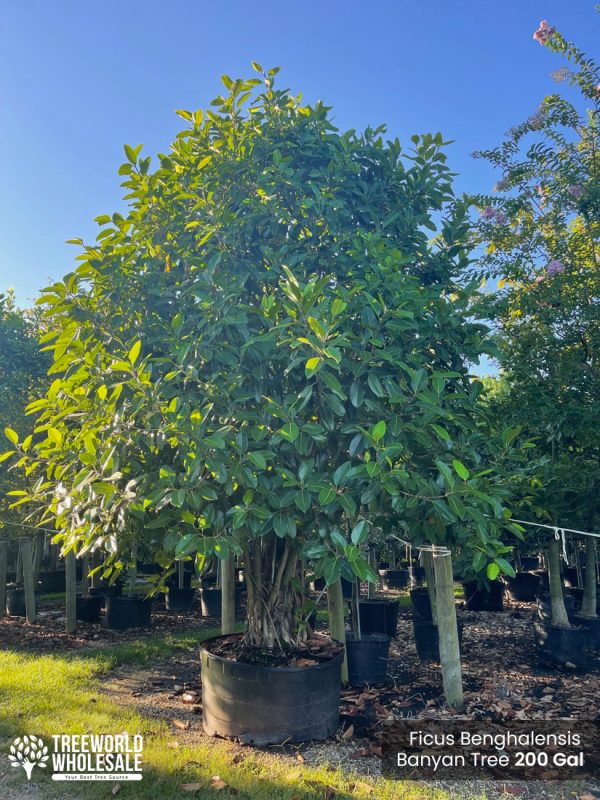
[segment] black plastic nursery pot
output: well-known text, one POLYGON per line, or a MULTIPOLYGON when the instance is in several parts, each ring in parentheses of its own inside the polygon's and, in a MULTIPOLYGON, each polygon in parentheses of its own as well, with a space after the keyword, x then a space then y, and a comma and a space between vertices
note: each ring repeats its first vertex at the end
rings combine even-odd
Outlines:
POLYGON ((151 622, 152 599, 139 597, 117 596, 119 595, 106 598, 106 618, 108 628, 115 630, 123 630, 131 628, 144 627, 149 626, 151 622))
POLYGON ((399 607, 399 602, 396 600, 392 600, 372 599, 374 600, 362 600, 359 604, 359 613, 361 630, 361 634, 380 633, 392 637, 396 635, 399 607))
POLYGON ((530 572, 521 572, 516 574, 514 578, 508 577, 506 579, 508 594, 511 600, 521 602, 534 602, 539 588, 540 580, 539 576, 530 572))
MULTIPOLYGON (((438 626, 431 621, 427 621, 422 619, 413 618, 413 626, 415 642, 418 657, 423 662, 439 662, 440 658, 439 651, 439 639, 438 626)), ((459 643, 462 644, 463 623, 457 620, 457 626, 459 639, 459 643)))
POLYGON ((541 659, 547 663, 572 669, 584 669, 587 663, 587 654, 586 650, 588 631, 582 627, 566 627, 554 625, 543 620, 534 620, 534 629, 535 646, 541 659))
POLYGON ((409 573, 408 569, 386 569, 379 572, 382 588, 385 590, 405 588, 409 582, 409 573))
POLYGON ((530 572, 534 570, 538 570, 540 567, 540 561, 539 557, 535 556, 521 556, 520 560, 521 564, 521 568, 523 572, 530 572))
POLYGON ((390 637, 384 634, 365 634, 358 638, 352 633, 346 633, 346 645, 349 679, 350 684, 357 686, 368 684, 381 684, 387 682, 387 666, 389 658, 390 637))
POLYGON ((352 598, 352 586, 353 586, 352 582, 348 580, 343 577, 341 577, 342 596, 346 599, 352 598))
POLYGON ((188 587, 182 588, 170 587, 168 592, 165 597, 165 603, 167 611, 186 611, 191 609, 193 605, 195 597, 195 589, 188 587))
MULTIPOLYGON (((576 567, 566 567, 563 571, 563 577, 564 585, 568 588, 575 588, 579 586, 577 571, 576 567)), ((585 572, 582 569, 582 578, 584 579, 585 572)))
MULTIPOLYGON (((6 613, 10 616, 17 616, 24 617, 26 616, 25 593, 24 588, 20 587, 9 588, 6 591, 6 613)), ((36 611, 39 606, 40 598, 41 596, 39 592, 35 592, 35 603, 36 611)))
POLYGON ((39 578, 39 588, 42 593, 53 593, 64 592, 66 588, 66 577, 65 570, 56 570, 52 571, 41 571, 39 578))
POLYGON ((411 590, 410 594, 412 605, 412 610, 413 618, 422 620, 432 622, 432 612, 430 598, 428 589, 425 587, 420 587, 411 590))
POLYGON ((105 603, 104 597, 96 595, 88 596, 77 596, 76 601, 76 619, 82 621, 90 623, 96 623, 100 620, 100 615, 105 603))
POLYGON ((547 570, 533 570, 534 574, 535 574, 540 578, 539 590, 544 592, 549 591, 549 575, 547 570))
MULTIPOLYGON (((179 588, 179 577, 175 572, 165 583, 170 588, 179 588)), ((190 588, 193 575, 193 573, 186 571, 183 575, 183 588, 190 588)))
MULTIPOLYGON (((210 617, 220 619, 221 615, 221 588, 216 588, 202 587, 200 591, 201 612, 203 617, 210 617)), ((243 587, 235 585, 235 615, 239 616, 241 612, 241 603, 243 591, 243 587)))
POLYGON ((570 619, 574 624, 587 630, 587 649, 596 651, 600 650, 600 617, 591 617, 581 614, 574 614, 570 619))
POLYGON ((337 730, 339 723, 339 707, 343 651, 331 659, 313 666, 277 668, 253 665, 231 660, 209 652, 210 644, 224 637, 215 637, 204 642, 201 647, 203 727, 206 734, 237 738, 246 744, 263 745, 326 739, 337 730))
POLYGON ((480 611, 503 612, 504 585, 497 581, 491 582, 489 590, 485 588, 478 588, 476 581, 463 582, 464 593, 466 605, 466 609, 472 611, 480 611))
POLYGON ((412 568, 412 580, 416 586, 420 586, 424 581, 426 576, 424 567, 418 566, 412 568))
MULTIPOLYGON (((552 617, 551 600, 549 593, 538 593, 537 600, 538 616, 544 621, 550 622, 552 617)), ((563 598, 566 611, 569 619, 576 613, 576 598, 573 596, 563 592, 563 598)))

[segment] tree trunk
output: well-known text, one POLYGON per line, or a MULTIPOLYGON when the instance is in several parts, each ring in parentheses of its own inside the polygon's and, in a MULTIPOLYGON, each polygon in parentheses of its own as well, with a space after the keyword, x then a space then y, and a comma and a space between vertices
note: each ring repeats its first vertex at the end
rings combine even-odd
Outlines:
POLYGON ((5 538, 1 538, 0 541, 0 618, 4 617, 6 613, 6 594, 7 572, 8 550, 8 543, 5 538))
POLYGON ((422 551, 422 561, 425 572, 427 586, 430 602, 432 614, 432 620, 434 624, 437 624, 437 606, 436 595, 435 578, 433 564, 432 553, 426 551, 422 551))
MULTIPOLYGON (((330 634, 331 638, 338 641, 345 646, 346 642, 345 631, 344 606, 344 602, 341 581, 339 577, 334 583, 327 587, 328 618, 330 634)), ((344 648, 344 658, 341 676, 343 685, 348 684, 348 668, 346 651, 344 648)))
POLYGON ((434 546, 433 557, 433 564, 435 576, 437 618, 439 642, 440 658, 444 690, 446 701, 451 707, 459 711, 463 709, 464 703, 459 642, 454 593, 452 562, 450 553, 440 554, 434 546))
POLYGON ((40 574, 45 544, 45 533, 41 531, 36 534, 34 548, 33 568, 34 576, 34 584, 38 583, 40 574))
POLYGON ((221 560, 221 632, 223 635, 234 632, 235 628, 235 585, 234 574, 235 565, 233 555, 229 554, 225 559, 221 560))
POLYGON ((90 568, 90 556, 87 554, 82 557, 82 597, 89 597, 90 580, 89 576, 90 568))
POLYGON ((562 582, 560 571, 560 543, 556 538, 552 538, 548 546, 547 555, 550 589, 552 616, 552 624, 566 627, 570 627, 570 625, 564 602, 562 582))
POLYGON ((586 537, 586 559, 585 584, 581 612, 584 616, 597 617, 597 599, 596 595, 597 591, 596 584, 596 542, 594 538, 590 537, 586 537))
POLYGON ((72 550, 65 556, 66 597, 66 632, 70 634, 75 632, 77 626, 76 623, 76 556, 72 550))
MULTIPOLYGON (((374 572, 377 573, 376 566, 376 553, 374 548, 370 548, 369 553, 369 564, 374 572)), ((367 585, 367 595, 368 599, 372 599, 375 594, 375 584, 369 581, 367 585)))
POLYGON ((26 612, 26 618, 29 623, 35 623, 36 619, 35 588, 34 582, 32 544, 31 538, 24 536, 21 540, 21 553, 26 612))

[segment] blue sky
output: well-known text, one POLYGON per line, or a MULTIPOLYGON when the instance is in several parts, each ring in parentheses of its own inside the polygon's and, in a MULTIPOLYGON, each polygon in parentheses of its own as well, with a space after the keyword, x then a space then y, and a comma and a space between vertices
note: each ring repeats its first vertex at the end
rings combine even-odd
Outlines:
POLYGON ((450 0, 373 0, 369 3, 335 0, 248 3, 193 0, 54 0, 9 0, 3 6, 0 34, 0 91, 2 99, 0 133, 2 188, 0 195, 0 291, 14 286, 20 304, 26 305, 47 282, 71 271, 76 249, 64 243, 70 236, 92 241, 98 229, 92 217, 122 208, 118 167, 124 159, 122 143, 143 144, 146 155, 166 151, 179 126, 174 109, 204 107, 220 91, 219 75, 248 76, 252 59, 266 67, 281 65, 280 84, 302 92, 307 101, 322 99, 334 107, 335 120, 342 129, 383 123, 408 146, 410 134, 438 130, 456 142, 449 151, 451 165, 459 174, 457 190, 488 191, 495 179, 488 166, 469 157, 473 150, 498 144, 504 131, 530 114, 554 85, 550 75, 562 62, 531 39, 542 17, 593 55, 597 46, 600 19, 591 0, 450 0))

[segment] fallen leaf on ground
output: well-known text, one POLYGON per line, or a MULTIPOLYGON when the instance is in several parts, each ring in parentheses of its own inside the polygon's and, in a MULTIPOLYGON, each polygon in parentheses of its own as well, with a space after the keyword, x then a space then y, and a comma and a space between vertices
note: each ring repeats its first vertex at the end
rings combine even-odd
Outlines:
POLYGON ((189 730, 189 729, 191 725, 189 721, 185 721, 177 719, 173 719, 173 725, 178 728, 182 730, 189 730))
POLYGON ((224 789, 228 787, 228 784, 224 781, 217 775, 211 777, 211 788, 219 791, 224 789))
POLYGON ((343 733, 341 738, 345 740, 349 739, 353 736, 354 732, 354 726, 352 723, 343 733))
POLYGON ((186 784, 181 784, 180 787, 183 791, 188 792, 196 792, 202 788, 202 783, 188 783, 186 784))

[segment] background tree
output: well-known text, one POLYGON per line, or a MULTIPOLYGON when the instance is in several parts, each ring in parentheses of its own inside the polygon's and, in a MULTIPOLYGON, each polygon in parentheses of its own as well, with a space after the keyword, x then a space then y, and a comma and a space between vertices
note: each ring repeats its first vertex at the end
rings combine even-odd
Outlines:
MULTIPOLYGON (((523 425, 529 433, 535 435, 541 452, 547 457, 537 492, 537 509, 551 520, 573 528, 594 529, 598 519, 600 490, 600 319, 597 308, 600 295, 600 146, 599 129, 600 71, 597 65, 544 20, 533 36, 540 44, 565 57, 570 65, 555 72, 555 78, 579 90, 579 100, 572 102, 557 94, 547 96, 529 120, 511 130, 501 147, 477 153, 502 171, 495 196, 474 198, 482 213, 477 236, 488 248, 477 266, 477 276, 498 280, 498 290, 487 294, 479 309, 482 316, 493 320, 498 327, 504 388, 498 403, 505 424, 523 425)), ((595 615, 595 542, 587 539, 587 579, 583 613, 595 615)), ((557 588, 554 598, 554 622, 569 623, 557 588)), ((549 541, 551 572, 559 572, 558 542, 549 541)))

